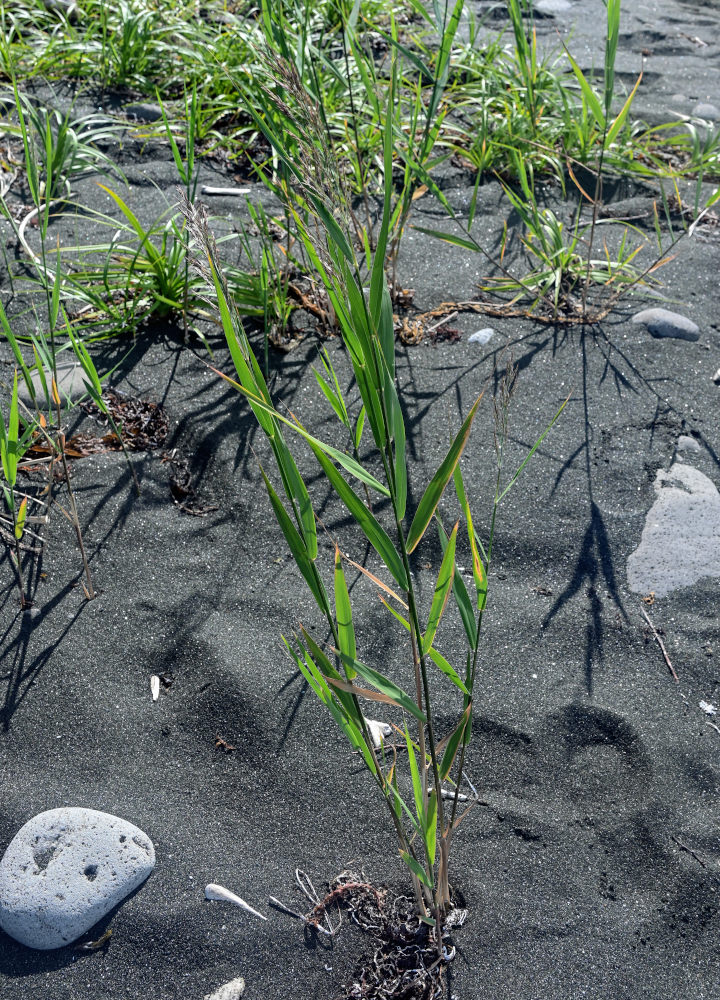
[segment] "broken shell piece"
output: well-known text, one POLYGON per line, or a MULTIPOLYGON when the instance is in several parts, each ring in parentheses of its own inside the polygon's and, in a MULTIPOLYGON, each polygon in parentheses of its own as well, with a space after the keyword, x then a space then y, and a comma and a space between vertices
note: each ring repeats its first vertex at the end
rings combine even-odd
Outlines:
POLYGON ((160 678, 156 675, 152 675, 150 680, 150 684, 152 699, 154 703, 158 700, 160 688, 160 678))
POLYGON ((717 714, 717 710, 716 706, 705 701, 700 701, 699 706, 706 714, 712 716, 717 714))
POLYGON ((214 993, 205 995, 204 1000, 238 1000, 243 994, 245 990, 245 981, 241 976, 219 987, 214 993))
POLYGON ((375 749, 380 749, 384 738, 391 734, 392 730, 391 725, 375 720, 365 718, 365 722, 368 728, 375 749))
POLYGON ((217 884, 208 884, 205 889, 205 896, 208 900, 223 901, 232 903, 237 906, 263 920, 267 920, 267 918, 253 908, 237 895, 224 887, 217 884))

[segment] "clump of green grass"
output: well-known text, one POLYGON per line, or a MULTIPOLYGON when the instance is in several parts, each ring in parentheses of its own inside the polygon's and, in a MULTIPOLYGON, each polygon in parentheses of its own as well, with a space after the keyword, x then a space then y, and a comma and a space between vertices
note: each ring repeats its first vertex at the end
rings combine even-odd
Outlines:
POLYGON ((451 844, 465 807, 459 808, 465 756, 472 730, 473 692, 480 661, 480 645, 497 511, 545 434, 539 439, 515 474, 505 481, 503 471, 509 408, 517 373, 509 367, 495 402, 497 466, 490 528, 484 543, 475 527, 459 464, 481 401, 476 399, 429 484, 413 484, 413 494, 422 497, 414 510, 408 509, 410 471, 405 451, 406 427, 396 384, 392 307, 385 267, 393 214, 393 90, 389 95, 383 139, 384 183, 383 210, 374 254, 357 256, 353 248, 352 227, 338 195, 338 172, 318 170, 326 154, 326 131, 309 97, 297 86, 294 101, 306 103, 301 112, 276 97, 276 112, 286 128, 270 132, 273 147, 293 183, 287 189, 287 208, 335 311, 362 401, 359 413, 352 415, 327 355, 318 381, 340 424, 352 437, 356 457, 365 427, 371 436, 364 448, 373 454, 363 463, 313 436, 295 415, 285 416, 275 405, 232 302, 212 234, 202 208, 186 205, 189 229, 202 254, 198 267, 214 291, 237 378, 226 377, 243 394, 266 436, 279 470, 284 500, 262 466, 261 472, 280 530, 324 620, 328 638, 304 628, 284 641, 291 659, 362 758, 388 807, 397 836, 400 855, 409 872, 420 917, 433 931, 442 963, 442 930, 450 905, 449 861, 451 844), (289 431, 296 442, 304 442, 319 464, 324 484, 331 488, 390 576, 391 585, 344 554, 344 546, 337 540, 329 590, 318 562, 317 517, 313 501, 286 438, 289 431), (346 568, 350 566, 377 588, 390 618, 407 636, 411 666, 408 691, 389 673, 367 665, 359 656, 346 568), (444 553, 430 606, 423 607, 410 568, 410 559, 435 521, 444 553), (437 640, 451 594, 468 642, 467 656, 459 671, 441 654, 437 640), (393 713, 393 730, 407 756, 410 799, 404 795, 397 744, 390 746, 373 733, 361 706, 368 701, 393 713), (459 703, 457 720, 441 733, 432 705, 430 675, 437 670, 459 703), (454 560, 461 525, 472 549, 474 594, 471 599, 454 560), (453 480, 462 515, 448 532, 437 512, 443 493, 453 480), (307 127, 302 134, 301 160, 295 161, 296 125, 300 114, 307 127))

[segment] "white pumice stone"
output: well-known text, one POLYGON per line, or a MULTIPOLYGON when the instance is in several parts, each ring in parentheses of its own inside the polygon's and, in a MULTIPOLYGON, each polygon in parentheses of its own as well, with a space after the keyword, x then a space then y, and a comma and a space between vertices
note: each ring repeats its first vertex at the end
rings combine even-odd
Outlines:
POLYGON ((238 1000, 243 994, 245 990, 245 981, 241 976, 219 987, 214 993, 205 995, 204 1000, 238 1000))
POLYGON ((0 927, 13 938, 31 948, 46 950, 62 947, 76 940, 116 906, 148 877, 156 863, 153 843, 138 827, 113 815, 86 808, 59 808, 40 813, 25 824, 13 838, 0 862, 0 927))

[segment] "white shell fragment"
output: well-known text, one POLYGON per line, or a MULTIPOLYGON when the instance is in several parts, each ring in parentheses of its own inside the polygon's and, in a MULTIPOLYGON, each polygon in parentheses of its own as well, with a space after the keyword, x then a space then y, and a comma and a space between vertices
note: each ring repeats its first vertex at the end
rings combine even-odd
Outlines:
POLYGON ((717 714, 717 710, 716 706, 703 700, 699 702, 699 706, 703 712, 704 712, 708 715, 713 716, 717 714))
POLYGON ((380 749, 384 738, 390 735, 392 731, 392 727, 388 724, 380 721, 365 718, 365 722, 371 737, 375 749, 380 749))
POLYGON ((209 900, 229 902, 237 906, 262 920, 267 920, 267 918, 253 908, 237 895, 224 887, 217 884, 208 884, 205 889, 205 897, 209 900))
POLYGON ((205 995, 204 1000, 238 1000, 243 994, 245 990, 245 981, 241 976, 219 987, 214 993, 205 995))
POLYGON ((468 339, 468 343, 477 343, 481 345, 487 344, 495 333, 494 329, 490 328, 484 328, 472 333, 468 339))
POLYGON ((160 678, 156 675, 152 675, 150 680, 150 684, 151 694, 153 702, 155 702, 158 700, 160 688, 160 678))

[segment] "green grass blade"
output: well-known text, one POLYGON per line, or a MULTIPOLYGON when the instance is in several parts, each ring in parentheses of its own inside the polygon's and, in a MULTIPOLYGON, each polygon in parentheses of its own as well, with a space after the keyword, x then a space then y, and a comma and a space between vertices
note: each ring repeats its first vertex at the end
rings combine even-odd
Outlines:
POLYGON ((434 647, 430 647, 427 653, 431 660, 452 683, 466 696, 470 694, 466 684, 462 680, 454 669, 444 656, 434 647))
POLYGON ((433 889, 432 882, 422 865, 406 851, 400 850, 400 856, 410 870, 425 886, 431 890, 433 889))
POLYGON ((339 658, 345 667, 353 670, 394 704, 411 714, 423 724, 427 724, 427 717, 410 696, 392 681, 377 671, 354 658, 347 657, 338 650, 332 650, 339 658))
MULTIPOLYGON (((370 308, 374 323, 379 326, 384 296, 387 292, 387 284, 385 274, 385 261, 391 214, 391 202, 393 186, 392 169, 393 142, 394 92, 394 74, 391 70, 391 83, 387 99, 383 149, 384 189, 384 201, 382 218, 371 275, 370 294, 370 308)), ((392 324, 392 306, 390 306, 390 318, 392 324)))
MULTIPOLYGON (((343 682, 342 676, 319 645, 306 629, 301 624, 301 633, 309 651, 314 660, 318 665, 324 676, 332 686, 333 692, 341 706, 345 715, 354 721, 356 725, 361 726, 360 710, 352 694, 335 685, 333 682, 343 682)), ((346 676, 351 677, 346 668, 346 676)))
POLYGON ((393 409, 394 466, 395 486, 395 503, 398 521, 402 522, 406 514, 407 491, 406 435, 403 415, 399 400, 396 399, 393 409))
POLYGON ((565 52, 580 86, 582 94, 586 101, 599 128, 604 128, 606 117, 600 102, 598 98, 578 64, 566 46, 564 44, 565 52))
POLYGON ((437 800, 438 790, 433 788, 429 797, 427 813, 424 826, 424 834, 425 846, 429 865, 431 869, 435 862, 437 829, 437 800))
POLYGON ((621 110, 608 131, 605 141, 606 148, 612 144, 621 130, 627 118, 632 104, 642 79, 643 74, 641 72, 632 90, 628 96, 621 110))
POLYGON ((436 633, 445 610, 451 589, 455 571, 455 551, 458 527, 457 522, 453 529, 447 546, 445 550, 436 583, 427 625, 422 641, 423 654, 427 654, 433 643, 436 633))
POLYGON ((321 581, 309 556, 304 542, 275 491, 262 466, 259 467, 276 517, 290 549, 291 553, 321 612, 330 618, 331 614, 328 599, 321 581))
MULTIPOLYGON (((453 579, 453 593, 470 648, 474 649, 477 641, 477 628, 472 603, 461 573, 456 570, 453 579)), ((437 522, 441 545, 444 552, 450 540, 438 518, 437 522)))
POLYGON ((415 225, 411 228, 446 242, 477 253, 478 247, 476 242, 452 234, 415 225))
POLYGON ((425 814, 425 809, 423 799, 423 785, 418 766, 413 743, 410 737, 406 723, 404 729, 404 734, 407 748, 414 800, 417 818, 421 828, 424 824, 425 814))
POLYGON ((427 488, 421 500, 413 519, 407 539, 407 552, 412 552, 420 542, 428 526, 448 482, 467 442, 475 415, 482 396, 481 394, 474 404, 452 443, 446 456, 427 488))
POLYGON ((139 221, 128 205, 124 202, 122 198, 105 185, 98 181, 98 186, 102 188, 115 202, 125 216, 141 242, 140 250, 144 250, 146 256, 153 266, 157 265, 161 256, 159 252, 150 241, 150 232, 143 229, 139 221))
POLYGON ((472 706, 468 705, 463 714, 458 725, 451 735, 446 746, 439 769, 440 776, 440 780, 443 781, 448 777, 467 726, 469 721, 472 710, 472 706))
POLYGON ((310 560, 315 560, 318 552, 316 520, 311 501, 304 481, 279 429, 275 428, 271 441, 271 445, 281 474, 288 499, 295 502, 299 510, 300 524, 310 560))
POLYGON ((537 440, 507 485, 498 497, 497 501, 498 505, 507 494, 513 486, 532 457, 555 423, 558 419, 570 398, 569 395, 559 409, 551 421, 537 440))
POLYGON ((475 584, 478 610, 484 607, 487 593, 487 576, 479 553, 480 543, 474 528, 473 521, 464 485, 460 464, 459 462, 453 474, 457 497, 465 516, 468 539, 470 544, 473 564, 473 576, 475 584))
POLYGON ((317 445, 311 444, 312 449, 326 476, 338 495, 385 565, 401 588, 408 590, 408 581, 403 561, 388 535, 372 513, 340 474, 333 464, 317 445))
POLYGON ((357 655, 355 634, 352 617, 352 610, 339 548, 336 547, 335 556, 334 583, 336 617, 338 632, 338 639, 341 652, 347 656, 354 659, 357 655))

